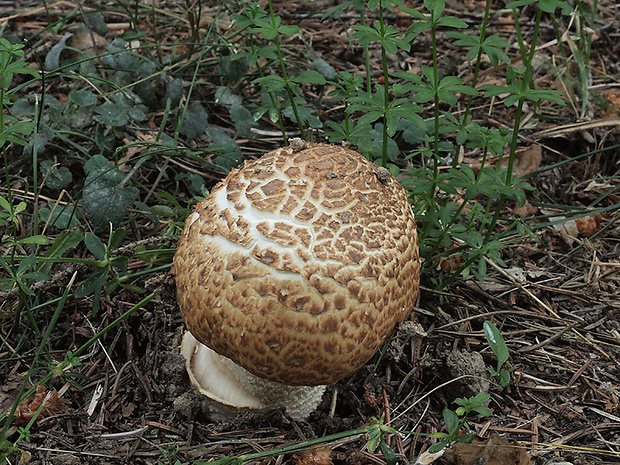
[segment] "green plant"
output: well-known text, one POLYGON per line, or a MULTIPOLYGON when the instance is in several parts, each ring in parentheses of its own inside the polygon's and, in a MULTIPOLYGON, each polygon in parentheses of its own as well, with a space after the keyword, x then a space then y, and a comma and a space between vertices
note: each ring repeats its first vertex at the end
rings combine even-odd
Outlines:
POLYGON ((259 66, 261 76, 254 80, 262 87, 270 98, 255 113, 256 120, 266 113, 269 113, 271 120, 280 124, 284 140, 288 141, 281 115, 287 116, 295 122, 303 139, 306 139, 306 126, 317 128, 321 126, 319 119, 314 116, 311 108, 306 105, 306 101, 301 94, 301 84, 324 85, 326 81, 325 77, 317 71, 310 69, 305 70, 296 75, 290 73, 286 64, 280 37, 299 33, 299 28, 295 26, 282 24, 281 17, 275 15, 271 0, 268 1, 268 12, 263 11, 255 3, 245 8, 245 16, 237 16, 238 26, 247 27, 249 33, 259 35, 265 40, 273 42, 273 47, 268 45, 256 49, 254 38, 250 39, 250 52, 241 56, 251 58, 250 63, 256 63, 257 57, 264 57, 276 62, 280 75, 271 70, 271 74, 265 74, 263 68, 259 66))
POLYGON ((182 465, 182 462, 178 459, 174 460, 179 451, 179 447, 176 443, 171 445, 167 445, 163 448, 159 446, 155 445, 161 453, 165 461, 163 462, 158 459, 157 465, 182 465))
POLYGON ((99 237, 92 233, 87 232, 84 239, 85 244, 90 253, 94 256, 95 260, 90 262, 96 269, 85 281, 78 286, 75 292, 75 298, 82 298, 88 295, 93 295, 92 315, 96 315, 99 309, 102 290, 106 289, 106 293, 110 293, 115 287, 121 284, 120 277, 120 273, 125 270, 129 259, 125 256, 114 256, 113 251, 119 247, 126 235, 126 231, 122 228, 113 231, 111 227, 107 243, 108 244, 104 244, 99 237))
POLYGON ((508 370, 504 368, 505 363, 509 360, 509 351, 502 335, 494 323, 490 321, 486 321, 483 323, 484 335, 497 359, 496 368, 488 367, 488 370, 501 387, 506 387, 510 382, 510 374, 515 368, 508 370))
POLYGON ((105 334, 120 324, 144 306, 156 296, 152 293, 150 294, 94 335, 74 351, 68 351, 61 362, 55 362, 48 365, 43 376, 37 380, 35 385, 28 389, 26 387, 28 380, 38 369, 38 360, 42 353, 47 352, 48 341, 63 308, 70 296, 75 274, 58 300, 53 317, 45 333, 41 336, 41 340, 30 364, 28 372, 29 376, 23 382, 16 398, 8 412, 0 412, 0 423, 3 422, 0 432, 0 461, 5 460, 22 451, 18 443, 23 440, 28 441, 30 434, 30 430, 45 405, 43 401, 25 427, 21 427, 15 430, 11 425, 16 411, 21 402, 33 395, 38 386, 43 386, 54 377, 67 376, 69 382, 73 383, 73 375, 69 369, 80 365, 83 354, 105 334), (15 431, 19 433, 16 439, 8 440, 15 431))
POLYGON ((492 414, 491 410, 487 407, 483 405, 490 399, 490 395, 486 393, 481 393, 477 395, 469 398, 458 398, 453 401, 460 406, 453 410, 447 408, 443 410, 442 415, 447 428, 447 432, 432 433, 430 436, 441 440, 429 448, 429 453, 438 452, 455 441, 459 442, 468 443, 472 442, 474 436, 469 427, 468 422, 469 415, 474 412, 487 417, 492 414))
POLYGON ((12 87, 14 77, 17 75, 29 75, 38 80, 39 76, 35 69, 29 68, 27 62, 22 59, 24 55, 24 45, 18 44, 12 44, 4 38, 0 38, 0 107, 2 110, 0 113, 0 148, 3 152, 6 168, 6 146, 7 142, 11 142, 23 146, 27 145, 27 137, 31 134, 34 129, 34 121, 20 120, 10 114, 10 109, 21 86, 12 87))

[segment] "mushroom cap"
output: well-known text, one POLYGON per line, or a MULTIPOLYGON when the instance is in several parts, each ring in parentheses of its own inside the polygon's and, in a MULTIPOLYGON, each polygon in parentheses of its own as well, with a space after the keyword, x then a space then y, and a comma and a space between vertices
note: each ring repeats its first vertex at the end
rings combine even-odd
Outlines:
POLYGON ((416 227, 406 191, 386 170, 379 168, 356 152, 337 146, 309 143, 300 150, 280 148, 232 172, 201 201, 187 220, 173 262, 179 304, 185 323, 196 339, 259 377, 288 385, 319 385, 332 383, 349 375, 366 363, 412 309, 418 294, 420 268, 416 227))

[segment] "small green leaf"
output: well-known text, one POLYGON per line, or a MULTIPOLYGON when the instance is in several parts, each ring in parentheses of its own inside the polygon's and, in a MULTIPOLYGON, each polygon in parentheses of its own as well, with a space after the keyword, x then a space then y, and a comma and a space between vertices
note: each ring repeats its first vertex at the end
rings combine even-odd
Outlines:
POLYGON ((447 408, 443 410, 442 415, 446 424, 447 429, 449 434, 453 434, 457 432, 459 428, 459 419, 456 413, 451 410, 447 408))
POLYGON ((95 155, 85 163, 84 168, 87 173, 82 199, 85 211, 97 231, 105 231, 109 229, 109 223, 116 227, 125 216, 131 203, 138 194, 138 190, 133 187, 122 187, 125 176, 104 157, 100 155, 95 155))
POLYGON ((488 417, 492 415, 492 412, 490 408, 484 406, 480 406, 473 409, 473 410, 482 415, 486 417, 488 417))
POLYGON ((82 231, 78 229, 75 229, 71 231, 62 231, 56 238, 52 246, 48 250, 45 255, 46 257, 57 258, 61 257, 65 252, 76 247, 81 243, 83 238, 82 231))
POLYGON ((109 237, 108 244, 107 248, 109 253, 119 247, 126 236, 128 232, 123 228, 118 228, 111 233, 109 237))
POLYGON ((379 424, 370 424, 367 428, 367 432, 369 439, 366 445, 369 451, 372 453, 376 450, 378 446, 382 436, 381 430, 379 424))
POLYGON ((489 321, 485 321, 483 324, 484 334, 485 332, 485 337, 498 360, 498 370, 508 360, 509 356, 509 352, 503 337, 497 327, 493 323, 489 321))
POLYGON ((48 71, 52 71, 58 69, 61 65, 60 61, 60 57, 62 52, 66 46, 66 41, 74 34, 67 34, 57 43, 52 47, 46 56, 45 61, 45 69, 48 71))
POLYGON ((338 74, 331 64, 320 58, 316 58, 312 63, 312 69, 320 73, 326 80, 331 81, 338 81, 338 74))
POLYGON ((301 73, 297 76, 292 78, 294 82, 311 84, 324 85, 326 81, 325 77, 317 71, 311 70, 306 70, 301 73))
POLYGON ((269 92, 278 92, 285 88, 286 84, 285 80, 279 76, 275 75, 269 75, 264 77, 258 78, 254 81, 260 84, 260 86, 267 90, 269 92))
POLYGON ((436 23, 436 26, 439 27, 464 28, 468 28, 467 23, 455 17, 451 16, 441 17, 436 23))
POLYGON ((480 393, 470 399, 469 402, 470 406, 475 408, 481 406, 485 403, 490 399, 490 394, 486 393, 480 393))
POLYGON ((439 442, 430 447, 428 450, 429 453, 434 453, 438 452, 442 450, 450 444, 452 442, 449 440, 443 440, 439 442))
POLYGON ((152 205, 154 206, 150 207, 150 211, 154 214, 160 217, 174 217, 177 215, 177 211, 174 209, 166 205, 152 205))
POLYGON ((498 382, 500 386, 505 387, 509 385, 510 383, 510 372, 507 370, 502 369, 499 374, 499 377, 498 382))
POLYGON ((47 245, 50 243, 50 239, 46 236, 42 235, 34 235, 32 236, 28 236, 18 241, 19 244, 26 244, 43 245, 47 245))
POLYGON ((204 133, 208 125, 208 114, 202 105, 198 101, 193 101, 188 107, 184 114, 184 118, 181 126, 179 132, 191 140, 195 139, 204 133))
POLYGON ((89 251, 94 255, 96 259, 100 260, 104 260, 106 255, 106 250, 105 246, 101 240, 94 234, 90 232, 87 232, 84 239, 84 242, 89 251))
POLYGON ((384 455, 387 465, 396 465, 398 461, 398 458, 396 454, 392 448, 383 440, 382 440, 380 444, 380 448, 382 452, 384 455))

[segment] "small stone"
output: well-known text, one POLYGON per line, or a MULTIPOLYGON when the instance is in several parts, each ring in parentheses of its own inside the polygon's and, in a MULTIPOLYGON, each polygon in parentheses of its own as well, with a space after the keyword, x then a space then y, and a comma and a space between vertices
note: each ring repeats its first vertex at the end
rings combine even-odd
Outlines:
POLYGON ((392 176, 390 172, 387 168, 383 167, 377 167, 376 171, 376 175, 380 182, 384 184, 388 183, 392 176))
POLYGON ((302 139, 297 137, 289 140, 289 144, 294 153, 298 152, 305 149, 307 146, 306 142, 302 139))

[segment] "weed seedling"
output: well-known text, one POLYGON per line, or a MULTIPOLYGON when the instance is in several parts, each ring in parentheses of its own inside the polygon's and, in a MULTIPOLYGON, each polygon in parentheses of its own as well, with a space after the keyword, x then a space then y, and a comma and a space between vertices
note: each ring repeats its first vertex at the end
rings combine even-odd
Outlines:
POLYGON ((488 370, 500 386, 505 387, 510 383, 510 374, 516 368, 508 369, 504 368, 504 365, 507 361, 509 357, 509 351, 503 337, 497 327, 491 321, 485 321, 483 324, 484 334, 489 344, 497 359, 497 364, 495 368, 491 367, 487 367, 488 370))
POLYGON ((442 414, 447 428, 447 432, 440 432, 431 434, 430 436, 441 440, 429 448, 429 453, 437 452, 454 442, 471 443, 474 436, 469 427, 468 420, 470 413, 474 412, 487 417, 492 414, 491 410, 482 404, 487 402, 490 398, 490 394, 485 393, 481 393, 477 395, 469 398, 458 398, 453 401, 460 406, 453 410, 447 408, 443 410, 442 414))

